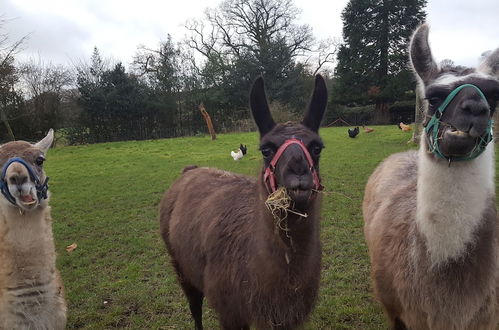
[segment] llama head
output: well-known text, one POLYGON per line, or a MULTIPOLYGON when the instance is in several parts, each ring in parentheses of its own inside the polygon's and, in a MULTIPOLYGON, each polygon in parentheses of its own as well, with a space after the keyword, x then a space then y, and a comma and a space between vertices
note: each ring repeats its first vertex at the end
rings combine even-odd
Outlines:
POLYGON ((3 195, 0 196, 1 204, 17 207, 23 211, 28 211, 36 208, 40 205, 47 205, 43 202, 47 197, 47 178, 43 169, 43 163, 45 159, 45 154, 52 144, 54 136, 52 129, 50 129, 46 137, 34 144, 23 141, 16 141, 7 143, 0 146, 0 167, 2 170, 2 176, 0 179, 0 186, 3 195))
POLYGON ((301 123, 290 122, 279 124, 275 123, 270 112, 264 88, 263 78, 258 78, 253 84, 250 95, 250 105, 253 116, 260 133, 260 148, 264 161, 264 180, 267 173, 271 178, 266 182, 268 190, 274 190, 279 186, 285 187, 298 208, 306 205, 314 190, 320 186, 318 174, 320 153, 324 146, 322 141, 318 134, 318 130, 327 104, 327 90, 324 79, 318 74, 315 79, 315 87, 301 123))
POLYGON ((425 118, 423 125, 426 129, 426 135, 427 147, 438 156, 450 160, 467 160, 476 157, 485 147, 491 139, 491 119, 499 98, 499 48, 485 56, 477 69, 448 65, 440 67, 433 59, 428 40, 429 26, 423 23, 415 32, 410 43, 410 55, 411 63, 419 83, 419 92, 424 96, 425 118))

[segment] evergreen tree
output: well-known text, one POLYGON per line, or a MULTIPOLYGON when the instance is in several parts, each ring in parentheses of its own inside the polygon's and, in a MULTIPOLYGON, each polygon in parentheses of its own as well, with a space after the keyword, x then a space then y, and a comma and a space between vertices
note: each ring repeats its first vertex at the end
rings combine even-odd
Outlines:
POLYGON ((164 126, 164 114, 154 93, 146 84, 142 83, 134 76, 128 74, 122 64, 118 63, 111 69, 106 69, 98 53, 94 51, 91 63, 87 70, 80 69, 77 80, 80 95, 79 102, 82 109, 81 117, 79 121, 82 126, 82 131, 87 133, 80 142, 99 142, 159 137, 160 126, 164 126))
POLYGON ((334 93, 342 104, 358 104, 376 103, 375 118, 376 123, 387 123, 389 119, 388 103, 401 98, 414 88, 408 65, 408 43, 413 30, 424 21, 426 14, 424 10, 427 0, 350 0, 342 14, 344 43, 340 48, 338 55, 338 64, 336 70, 337 81, 334 93))
POLYGON ((247 92, 253 79, 260 74, 264 76, 269 97, 285 103, 292 103, 296 95, 304 96, 301 84, 303 67, 297 63, 297 58, 310 51, 315 42, 309 25, 297 23, 300 11, 291 0, 225 0, 217 8, 206 11, 205 20, 190 21, 186 27, 191 33, 188 45, 206 58, 205 66, 200 71, 206 87, 217 91, 217 98, 222 106, 228 109, 247 107, 247 92))

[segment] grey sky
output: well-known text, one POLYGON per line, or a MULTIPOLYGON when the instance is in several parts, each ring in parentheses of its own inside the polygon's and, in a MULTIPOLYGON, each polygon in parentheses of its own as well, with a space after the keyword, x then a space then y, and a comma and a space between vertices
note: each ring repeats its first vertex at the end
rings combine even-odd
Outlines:
MULTIPOLYGON (((5 27, 13 41, 27 34, 31 34, 19 58, 38 57, 56 64, 69 64, 74 61, 87 60, 90 56, 94 46, 98 47, 104 57, 109 57, 127 64, 131 61, 139 43, 149 47, 155 47, 170 33, 175 40, 180 41, 187 32, 183 26, 187 19, 202 17, 205 7, 215 7, 222 0, 195 0, 171 1, 143 0, 139 1, 106 0, 2 0, 0 7, 0 15, 11 21, 5 27)), ((429 0, 427 8, 428 16, 427 20, 431 27, 430 40, 436 61, 449 58, 458 64, 474 66, 480 54, 484 51, 499 47, 499 34, 497 24, 497 16, 499 12, 499 1, 495 0, 470 1, 466 0, 429 0)), ((340 37, 342 29, 341 12, 348 1, 344 0, 321 1, 317 0, 295 0, 295 5, 303 11, 299 22, 309 24, 317 38, 340 37)))

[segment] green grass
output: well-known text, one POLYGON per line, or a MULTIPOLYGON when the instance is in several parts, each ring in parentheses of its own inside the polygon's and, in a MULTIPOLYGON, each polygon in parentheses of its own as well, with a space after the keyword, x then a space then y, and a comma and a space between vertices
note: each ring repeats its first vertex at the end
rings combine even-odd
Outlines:
MULTIPOLYGON (((142 329, 187 329, 193 327, 186 300, 177 283, 158 232, 157 207, 163 193, 186 165, 193 164, 216 167, 240 173, 256 176, 261 165, 261 156, 257 149, 258 137, 256 133, 219 135, 215 142, 206 137, 181 138, 149 141, 109 143, 85 146, 56 148, 49 152, 46 170, 51 179, 51 201, 59 269, 63 278, 69 310, 68 328, 102 329, 119 328, 142 329), (234 162, 228 153, 240 143, 248 144, 248 155, 239 162, 234 162), (69 254, 64 248, 74 242, 78 243, 78 248, 69 254)), ((327 190, 324 197, 322 215, 323 267, 319 302, 304 329, 381 329, 386 327, 381 308, 372 300, 367 249, 363 238, 361 205, 364 187, 369 175, 380 161, 390 154, 410 148, 407 142, 411 134, 400 131, 394 126, 379 127, 371 134, 360 133, 356 139, 349 139, 345 128, 332 128, 320 129, 326 146, 321 159, 321 174, 327 190)), ((205 306, 203 319, 207 329, 218 329, 216 315, 205 306)))

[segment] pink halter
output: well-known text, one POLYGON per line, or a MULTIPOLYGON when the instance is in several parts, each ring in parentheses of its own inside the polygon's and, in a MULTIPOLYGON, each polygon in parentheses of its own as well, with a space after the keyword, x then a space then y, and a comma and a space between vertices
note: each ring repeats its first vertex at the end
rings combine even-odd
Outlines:
POLYGON ((269 165, 265 170, 263 180, 266 186, 270 193, 275 192, 277 188, 277 184, 274 172, 276 164, 284 152, 289 146, 293 144, 297 144, 303 151, 305 155, 311 172, 313 177, 314 188, 319 191, 323 189, 316 171, 313 160, 309 152, 303 142, 295 138, 292 138, 285 141, 278 149, 276 153, 272 159, 269 165))

